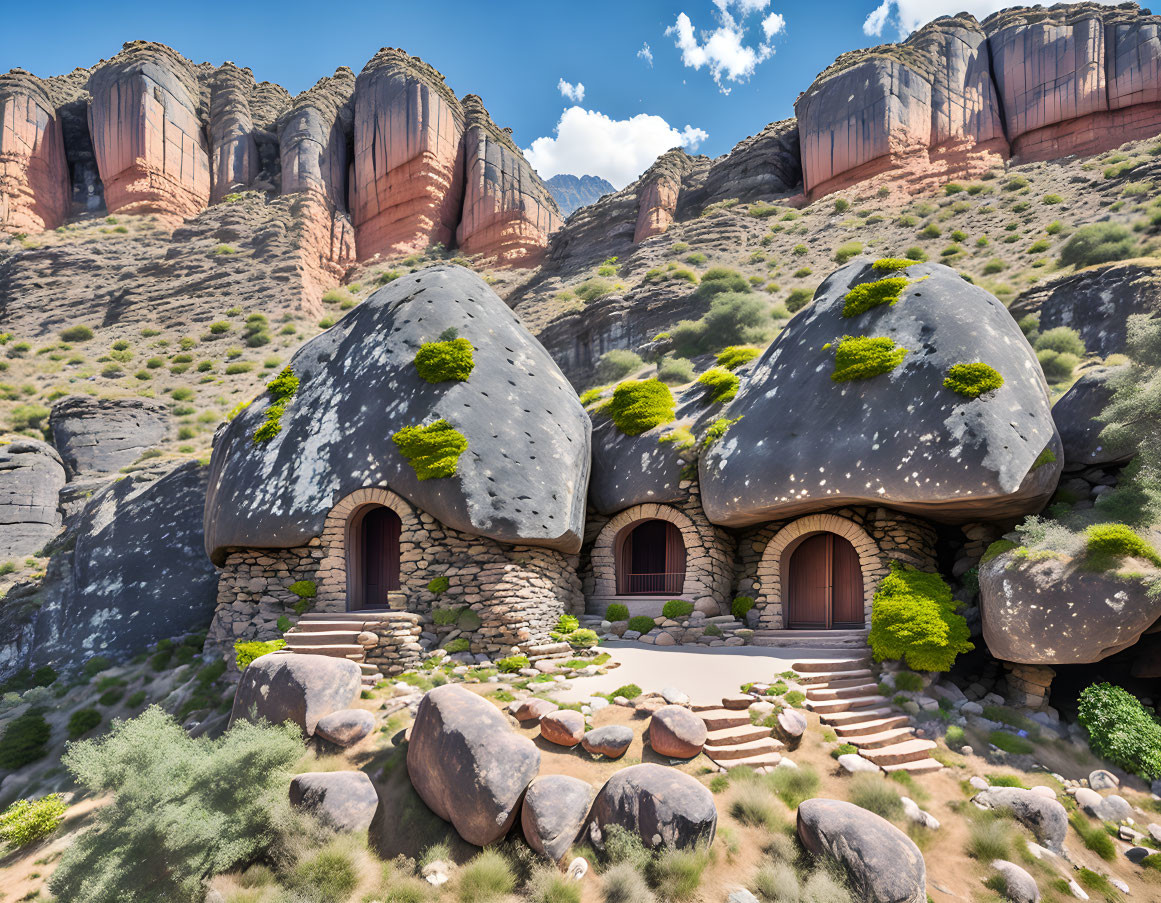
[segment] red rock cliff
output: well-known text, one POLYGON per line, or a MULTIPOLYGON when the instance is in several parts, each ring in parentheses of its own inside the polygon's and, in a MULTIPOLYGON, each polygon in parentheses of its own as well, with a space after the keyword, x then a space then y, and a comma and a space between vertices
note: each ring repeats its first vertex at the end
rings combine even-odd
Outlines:
POLYGON ((69 179, 60 123, 54 107, 37 78, 19 69, 0 76, 0 232, 36 232, 56 227, 65 221, 70 205, 69 179))
POLYGON ((225 195, 245 188, 254 180, 259 170, 258 150, 254 137, 254 123, 251 113, 249 98, 255 87, 252 74, 247 70, 242 70, 230 63, 226 63, 212 75, 210 94, 210 122, 212 174, 211 202, 220 201, 225 195))

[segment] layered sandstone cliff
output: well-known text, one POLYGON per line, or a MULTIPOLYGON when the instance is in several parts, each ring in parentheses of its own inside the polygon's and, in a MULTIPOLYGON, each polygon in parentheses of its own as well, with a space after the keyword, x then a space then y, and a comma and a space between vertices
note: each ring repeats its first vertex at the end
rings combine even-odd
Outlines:
POLYGON ((55 108, 39 80, 23 70, 14 70, 6 75, 0 75, 0 232, 35 232, 56 227, 64 222, 69 210, 68 172, 60 123, 55 108))

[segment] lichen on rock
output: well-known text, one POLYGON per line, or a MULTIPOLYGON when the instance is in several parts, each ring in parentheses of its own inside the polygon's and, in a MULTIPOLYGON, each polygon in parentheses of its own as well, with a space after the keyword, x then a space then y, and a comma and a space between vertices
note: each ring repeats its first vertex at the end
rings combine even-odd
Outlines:
POLYGON ((407 427, 393 434, 392 439, 404 457, 410 462, 419 480, 426 480, 454 476, 460 455, 468 449, 468 440, 443 418, 428 425, 407 427))

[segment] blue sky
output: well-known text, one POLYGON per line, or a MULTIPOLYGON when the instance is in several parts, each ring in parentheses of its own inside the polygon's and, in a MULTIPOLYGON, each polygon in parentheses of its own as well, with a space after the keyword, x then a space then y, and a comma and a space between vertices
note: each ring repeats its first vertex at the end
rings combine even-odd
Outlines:
POLYGON ((715 0, 480 3, 445 0, 438 2, 206 2, 198 5, 152 2, 44 0, 7 5, 4 30, 0 31, 0 71, 19 66, 44 77, 113 56, 125 41, 144 38, 169 44, 195 62, 231 60, 297 94, 342 64, 357 72, 381 46, 398 46, 440 69, 456 94, 478 93, 499 125, 513 127, 516 140, 546 177, 555 170, 601 174, 621 187, 668 147, 683 141, 689 149, 715 157, 772 121, 793 115, 794 98, 842 51, 895 39, 915 23, 966 7, 981 15, 1002 5, 994 0, 847 0, 808 3, 779 0, 715 0))

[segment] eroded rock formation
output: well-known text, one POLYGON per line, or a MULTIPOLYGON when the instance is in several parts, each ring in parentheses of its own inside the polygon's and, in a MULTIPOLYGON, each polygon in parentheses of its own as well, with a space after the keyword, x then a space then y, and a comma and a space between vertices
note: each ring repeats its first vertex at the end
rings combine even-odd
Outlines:
POLYGON ((69 210, 69 180, 60 123, 55 107, 38 79, 23 70, 15 70, 0 76, 0 232, 35 232, 57 227, 64 222, 69 210))
POLYGON ((230 193, 246 188, 256 178, 259 168, 258 148, 254 138, 254 124, 249 103, 249 96, 254 87, 253 75, 227 62, 213 76, 210 97, 210 124, 212 175, 211 202, 217 202, 230 193))
POLYGON ((59 455, 49 444, 34 439, 19 438, 0 449, 0 559, 35 554, 54 536, 60 527, 62 519, 58 506, 58 495, 66 480, 65 471, 59 455))
POLYGON ((662 155, 638 181, 638 212, 633 241, 638 243, 651 236, 664 233, 672 222, 676 212, 682 177, 692 169, 693 160, 684 151, 675 148, 662 155))

